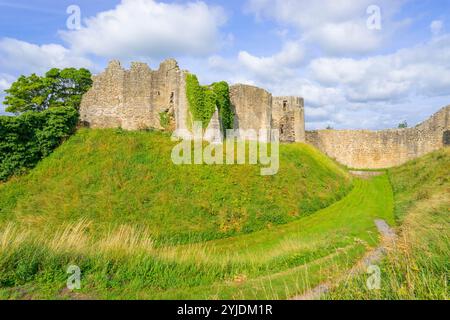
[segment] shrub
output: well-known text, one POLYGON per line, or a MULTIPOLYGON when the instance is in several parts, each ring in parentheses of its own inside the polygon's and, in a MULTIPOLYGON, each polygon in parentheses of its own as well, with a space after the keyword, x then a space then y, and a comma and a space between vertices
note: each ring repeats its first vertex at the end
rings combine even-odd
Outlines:
POLYGON ((76 127, 78 120, 78 114, 77 110, 71 107, 54 107, 41 112, 26 112, 16 117, 0 116, 0 180, 5 180, 14 174, 19 174, 36 165, 38 161, 47 156, 65 139, 73 133, 76 127))

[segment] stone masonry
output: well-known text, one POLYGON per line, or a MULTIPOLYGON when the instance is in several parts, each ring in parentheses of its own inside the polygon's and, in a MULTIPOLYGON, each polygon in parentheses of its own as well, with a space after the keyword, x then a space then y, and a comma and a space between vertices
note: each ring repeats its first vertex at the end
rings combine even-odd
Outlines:
POLYGON ((306 141, 339 162, 351 168, 363 168, 374 169, 387 168, 400 165, 408 161, 444 147, 450 145, 449 137, 450 133, 450 106, 446 106, 428 120, 420 124, 413 128, 384 130, 379 131, 357 130, 323 130, 306 132, 306 141))
POLYGON ((166 113, 171 118, 176 129, 184 129, 187 117, 187 105, 185 79, 186 71, 180 70, 175 60, 165 60, 156 71, 150 69, 146 63, 132 63, 130 70, 125 70, 118 61, 111 61, 104 72, 93 78, 93 87, 83 97, 80 109, 81 122, 92 128, 122 128, 126 130, 157 129, 162 129, 160 118, 162 113, 166 113))
POLYGON ((303 98, 295 97, 274 97, 272 105, 272 128, 279 129, 280 135, 280 140, 288 142, 305 142, 305 127, 304 104, 303 98))
POLYGON ((231 103, 235 113, 235 127, 244 130, 251 129, 255 130, 264 129, 278 129, 280 134, 280 140, 284 142, 305 142, 305 127, 303 99, 298 97, 273 97, 270 93, 263 89, 256 87, 247 85, 237 84, 230 88, 231 103))
MULTIPOLYGON (((450 106, 443 109, 426 121, 413 128, 376 131, 360 130, 333 130, 305 131, 304 100, 298 97, 274 97, 266 90, 248 85, 238 84, 230 87, 230 98, 235 117, 234 129, 252 129, 256 131, 263 129, 279 129, 281 142, 307 142, 341 163, 352 168, 369 168, 373 169, 386 168, 403 164, 407 161, 446 146, 450 145, 450 106)), ((81 122, 88 127, 99 128, 122 128, 128 130, 154 129, 175 130, 179 132, 189 132, 185 135, 178 133, 180 138, 190 138, 189 130, 192 126, 186 94, 186 75, 188 71, 181 70, 174 59, 163 61, 158 70, 151 70, 146 63, 132 63, 130 70, 125 70, 118 61, 111 61, 104 72, 94 77, 93 87, 83 97, 80 109, 81 122), (168 126, 161 123, 161 115, 170 122, 168 126)), ((220 142, 223 136, 221 121, 217 109, 204 136, 207 140, 213 142, 220 142)))
MULTIPOLYGON (((125 70, 118 61, 111 61, 104 72, 94 77, 93 87, 83 97, 80 109, 81 120, 84 125, 94 128, 122 128, 126 130, 157 129, 163 129, 160 119, 162 113, 169 115, 173 122, 170 127, 181 132, 193 127, 191 121, 186 94, 186 77, 187 71, 180 70, 176 61, 171 59, 162 62, 158 70, 152 70, 144 63, 132 63, 130 70, 125 70)), ((230 97, 235 114, 235 129, 250 129, 254 130, 276 128, 282 128, 281 140, 287 142, 304 142, 304 132, 303 99, 293 97, 277 98, 273 99, 270 93, 260 88, 243 85, 230 86, 230 97), (272 100, 277 101, 286 101, 285 106, 280 102, 273 108, 272 100)), ((215 130, 220 130, 221 126, 216 113, 209 126, 215 130)), ((217 134, 210 134, 205 139, 217 141, 217 134)))

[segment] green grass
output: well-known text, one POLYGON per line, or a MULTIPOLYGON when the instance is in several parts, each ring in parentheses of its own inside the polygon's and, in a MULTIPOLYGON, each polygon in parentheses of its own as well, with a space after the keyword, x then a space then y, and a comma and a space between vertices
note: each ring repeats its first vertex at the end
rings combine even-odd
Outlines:
POLYGON ((84 222, 74 225, 68 225, 59 235, 52 237, 27 234, 11 225, 1 233, 0 242, 2 253, 0 257, 1 285, 0 295, 4 298, 71 298, 82 297, 116 299, 254 299, 282 299, 291 297, 345 271, 363 256, 365 252, 376 245, 379 238, 373 220, 379 218, 394 222, 392 210, 392 192, 386 175, 369 180, 356 180, 354 188, 347 197, 327 208, 288 224, 244 235, 201 243, 159 247, 152 246, 144 230, 126 229, 109 234, 104 239, 96 239, 89 233, 89 225, 84 222), (67 293, 64 288, 67 277, 65 270, 69 264, 79 265, 83 273, 82 290, 77 293, 67 293))
POLYGON ((395 218, 401 225, 398 229, 399 237, 396 245, 391 247, 386 258, 380 265, 381 273, 381 290, 368 290, 365 284, 368 275, 362 275, 348 282, 343 283, 330 294, 323 298, 328 299, 441 299, 446 300, 450 299, 449 283, 450 257, 450 149, 446 148, 410 162, 405 165, 389 170, 389 176, 393 187, 395 198, 395 218))
POLYGON ((449 222, 450 194, 450 149, 444 149, 367 180, 353 179, 338 165, 309 146, 299 144, 281 145, 281 164, 279 174, 271 177, 260 176, 260 166, 174 166, 169 156, 174 145, 166 134, 154 132, 125 132, 118 130, 81 130, 28 174, 0 185, 0 299, 75 299, 79 298, 110 299, 287 299, 323 283, 338 280, 370 250, 379 245, 379 235, 374 224, 374 219, 383 219, 393 226, 398 225, 399 238, 395 246, 389 248, 387 257, 381 263, 382 290, 366 290, 367 275, 363 274, 340 285, 324 297, 330 299, 450 299, 448 287, 450 245, 449 222), (78 265, 82 272, 82 290, 72 292, 65 289, 68 265, 78 265))
POLYGON ((379 237, 373 221, 378 217, 394 224, 392 191, 386 175, 367 180, 353 180, 343 169, 311 147, 299 144, 282 145, 280 171, 276 176, 260 177, 260 166, 176 166, 171 163, 170 155, 173 145, 168 136, 154 132, 125 132, 118 130, 81 130, 27 175, 15 178, 0 187, 0 297, 5 299, 68 298, 144 299, 289 298, 347 270, 371 248, 377 245, 379 237), (69 265, 78 265, 82 272, 82 290, 72 293, 65 288, 67 277, 66 270, 69 265))
POLYGON ((280 168, 278 175, 261 177, 259 166, 243 165, 221 165, 217 166, 197 165, 175 166, 171 160, 171 150, 175 144, 168 135, 156 132, 126 132, 118 130, 81 130, 53 154, 42 162, 28 175, 16 178, 0 186, 0 227, 10 223, 51 235, 64 223, 75 223, 84 219, 89 225, 89 231, 94 236, 125 226, 144 228, 157 244, 173 244, 197 242, 254 232, 272 226, 288 223, 310 214, 335 202, 345 196, 352 189, 352 181, 349 175, 337 165, 311 147, 304 145, 281 145, 280 168))

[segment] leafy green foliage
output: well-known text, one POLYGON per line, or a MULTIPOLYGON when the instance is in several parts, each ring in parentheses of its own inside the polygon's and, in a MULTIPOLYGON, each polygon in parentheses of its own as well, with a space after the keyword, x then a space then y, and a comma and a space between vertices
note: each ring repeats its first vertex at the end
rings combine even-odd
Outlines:
POLYGON ((12 175, 33 167, 38 161, 47 156, 66 138, 74 132, 78 119, 78 113, 73 107, 56 107, 40 112, 26 112, 17 117, 1 116, 0 119, 0 180, 5 180, 12 175))
POLYGON ((190 110, 194 121, 201 121, 204 128, 207 127, 217 107, 225 129, 229 129, 233 128, 234 119, 234 115, 231 109, 231 104, 229 94, 229 85, 225 82, 221 82, 215 83, 210 86, 201 86, 196 76, 191 73, 186 76, 187 96, 190 110))
POLYGON ((194 121, 198 121, 202 122, 203 127, 206 128, 209 123, 211 118, 215 111, 214 99, 211 99, 210 92, 200 85, 198 80, 196 76, 192 74, 188 74, 186 77, 186 82, 187 98, 192 116, 194 121))
POLYGON ((170 125, 170 116, 168 112, 161 112, 160 114, 159 112, 160 120, 160 126, 167 130, 170 125))
POLYGON ((234 114, 231 107, 230 95, 229 86, 227 82, 222 81, 222 82, 213 83, 212 88, 216 95, 216 102, 220 113, 220 117, 222 121, 225 131, 227 129, 233 129, 234 125, 234 114))
POLYGON ((407 121, 403 121, 405 122, 400 123, 398 126, 399 129, 403 129, 408 128, 408 124, 407 121))
POLYGON ((17 81, 12 84, 11 88, 5 91, 7 94, 3 103, 7 106, 6 112, 19 113, 30 111, 43 111, 49 108, 65 106, 78 110, 81 102, 82 95, 88 91, 92 85, 91 73, 86 69, 67 68, 62 70, 55 68, 48 71, 43 77, 33 74, 30 76, 21 76, 17 81))

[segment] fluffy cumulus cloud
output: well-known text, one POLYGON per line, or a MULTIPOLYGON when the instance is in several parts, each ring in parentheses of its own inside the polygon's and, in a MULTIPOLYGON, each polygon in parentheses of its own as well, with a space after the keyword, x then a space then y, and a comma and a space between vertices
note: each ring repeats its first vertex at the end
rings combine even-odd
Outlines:
POLYGON ((289 1, 281 0, 248 0, 247 11, 253 13, 260 19, 274 19, 280 24, 292 27, 297 30, 302 38, 323 49, 329 54, 361 54, 373 51, 381 46, 385 38, 389 36, 397 27, 390 19, 406 0, 393 1, 379 0, 376 4, 380 11, 367 10, 373 5, 372 0, 335 0, 331 1, 325 0, 310 1, 306 0, 289 1), (367 24, 379 11, 381 20, 379 20, 381 29, 368 28, 367 24))
POLYGON ((348 101, 357 102, 392 101, 415 95, 428 97, 450 95, 450 46, 450 34, 438 38, 434 38, 425 44, 411 48, 402 49, 392 54, 359 59, 329 58, 320 58, 312 61, 309 67, 309 75, 316 80, 324 85, 342 88, 348 101))
POLYGON ((0 71, 0 101, 3 97, 3 92, 17 75, 36 73, 41 74, 54 67, 62 68, 69 67, 85 67, 95 72, 101 69, 94 61, 98 62, 105 58, 121 58, 127 61, 132 59, 165 58, 172 56, 182 56, 201 57, 218 49, 220 43, 232 42, 232 36, 220 34, 219 29, 226 21, 225 13, 220 7, 210 6, 204 2, 198 1, 187 2, 183 4, 158 2, 153 0, 122 0, 113 10, 100 12, 95 16, 85 20, 81 29, 72 31, 59 31, 59 35, 66 44, 36 44, 12 38, 0 38, 0 71))
POLYGON ((276 86, 282 79, 291 79, 296 76, 296 71, 304 62, 304 51, 303 47, 300 43, 296 42, 287 41, 279 51, 269 56, 257 56, 252 54, 247 51, 239 51, 236 57, 228 58, 224 58, 219 55, 211 56, 208 60, 208 68, 217 75, 223 76, 230 81, 236 83, 236 82, 248 84, 270 84, 270 87, 276 86))
POLYGON ((195 55, 199 56, 209 54, 218 48, 220 41, 219 27, 227 21, 224 11, 219 7, 209 6, 203 2, 190 2, 185 4, 156 2, 152 0, 123 0, 115 9, 99 13, 95 17, 89 18, 84 21, 85 26, 79 30, 61 32, 62 37, 67 41, 73 51, 105 57, 122 57, 126 58, 143 56, 148 57, 163 57, 181 55, 195 55))
POLYGON ((0 69, 14 73, 24 73, 28 74, 33 72, 38 73, 42 73, 53 67, 63 68, 66 67, 92 67, 92 62, 88 59, 73 53, 72 51, 58 44, 52 44, 38 45, 14 39, 4 38, 0 40, 0 69))
POLYGON ((283 77, 292 75, 296 68, 300 65, 303 60, 304 53, 303 48, 298 42, 287 42, 283 47, 281 51, 271 56, 263 57, 254 56, 246 51, 239 52, 238 57, 238 61, 239 65, 246 69, 259 79, 266 81, 274 80, 283 77))
POLYGON ((301 58, 303 50, 292 43, 284 47, 277 53, 269 57, 259 57, 241 52, 233 59, 226 59, 216 56, 209 60, 211 69, 232 82, 241 82, 260 86, 278 95, 298 95, 305 98, 308 128, 323 128, 328 125, 338 128, 369 128, 374 129, 391 127, 406 119, 411 123, 416 123, 448 103, 450 95, 450 34, 443 34, 432 38, 423 44, 408 48, 401 49, 393 53, 359 58, 320 57, 305 61, 301 58), (413 115, 408 111, 413 103, 421 106, 420 110, 413 115), (288 57, 296 57, 299 59, 292 59, 288 57))
POLYGON ((307 119, 311 128, 323 128, 326 123, 339 128, 370 128, 375 129, 392 127, 406 119, 411 125, 420 122, 443 106, 447 105, 450 100, 450 35, 446 34, 439 37, 434 37, 426 43, 414 47, 401 49, 394 53, 358 59, 340 58, 318 58, 311 61, 306 70, 306 77, 312 81, 322 99, 317 99, 317 94, 306 93, 305 97, 309 108, 307 119), (411 106, 417 109, 411 114, 411 106), (307 101, 309 97, 313 98, 312 102, 307 101), (327 119, 323 113, 328 113, 327 119))
POLYGON ((256 15, 257 19, 273 19, 279 29, 290 28, 298 33, 285 32, 282 40, 284 44, 278 53, 268 56, 257 56, 243 50, 233 58, 211 57, 208 62, 211 70, 232 82, 240 82, 260 86, 278 95, 297 95, 305 98, 307 128, 323 128, 329 125, 338 128, 365 128, 376 129, 392 127, 405 119, 415 124, 449 102, 450 93, 450 35, 443 33, 443 22, 439 20, 431 22, 430 29, 433 36, 422 44, 401 49, 394 49, 389 53, 381 53, 385 43, 389 43, 390 37, 398 36, 395 32, 398 28, 407 26, 404 21, 395 21, 395 14, 407 0, 393 1, 381 0, 376 3, 381 10, 381 30, 374 30, 367 27, 368 18, 375 12, 371 0, 354 1, 350 0, 316 1, 248 0, 247 11, 256 15), (415 114, 409 112, 412 103, 421 106, 415 114))
POLYGON ((0 69, 3 73, 0 73, 0 114, 5 114, 3 102, 5 95, 4 90, 9 88, 18 76, 22 74, 28 75, 32 73, 42 74, 52 68, 63 68, 70 67, 95 69, 94 64, 87 58, 75 54, 70 50, 58 44, 50 44, 38 45, 15 39, 7 38, 2 38, 0 41, 0 69))

